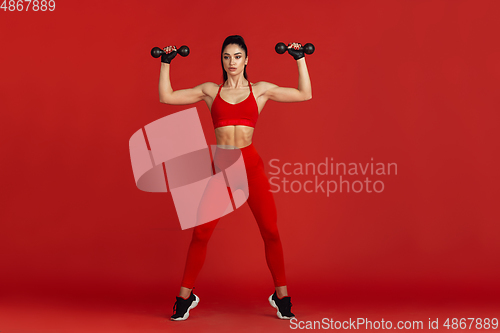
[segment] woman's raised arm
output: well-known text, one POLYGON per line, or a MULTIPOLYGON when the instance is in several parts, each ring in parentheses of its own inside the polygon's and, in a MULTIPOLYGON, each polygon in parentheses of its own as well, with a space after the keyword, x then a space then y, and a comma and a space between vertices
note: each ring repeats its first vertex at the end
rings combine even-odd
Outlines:
MULTIPOLYGON (((312 90, 311 83, 305 59, 303 52, 296 51, 296 56, 300 59, 296 60, 298 68, 299 75, 298 84, 298 88, 294 88, 280 87, 274 84, 270 83, 266 83, 266 86, 264 96, 271 100, 281 102, 296 102, 308 100, 312 98, 312 90)), ((300 44, 294 42, 293 46, 288 47, 291 49, 294 46, 299 49, 300 44)))
POLYGON ((209 82, 201 84, 193 88, 187 89, 178 90, 174 91, 171 85, 169 72, 170 70, 170 64, 166 63, 161 63, 161 68, 159 82, 159 98, 160 102, 173 105, 180 105, 193 104, 197 102, 202 101, 207 96, 206 89, 210 83, 209 82))

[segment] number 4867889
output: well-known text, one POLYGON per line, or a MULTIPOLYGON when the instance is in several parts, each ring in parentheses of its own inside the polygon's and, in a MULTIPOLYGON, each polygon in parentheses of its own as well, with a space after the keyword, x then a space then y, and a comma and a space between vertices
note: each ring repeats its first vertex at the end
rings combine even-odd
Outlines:
POLYGON ((45 0, 16 0, 18 1, 12 0, 4 0, 0 8, 6 11, 30 11, 28 10, 37 11, 54 11, 56 5, 54 0, 47 1, 45 0))

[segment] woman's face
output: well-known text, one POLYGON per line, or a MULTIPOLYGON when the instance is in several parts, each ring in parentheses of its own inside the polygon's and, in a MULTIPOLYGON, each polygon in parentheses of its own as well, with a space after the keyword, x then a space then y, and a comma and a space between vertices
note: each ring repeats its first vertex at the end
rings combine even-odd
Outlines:
POLYGON ((248 58, 246 56, 245 51, 241 47, 236 44, 228 44, 224 50, 222 55, 224 68, 228 75, 235 76, 240 75, 244 70, 245 66, 248 62, 248 58))

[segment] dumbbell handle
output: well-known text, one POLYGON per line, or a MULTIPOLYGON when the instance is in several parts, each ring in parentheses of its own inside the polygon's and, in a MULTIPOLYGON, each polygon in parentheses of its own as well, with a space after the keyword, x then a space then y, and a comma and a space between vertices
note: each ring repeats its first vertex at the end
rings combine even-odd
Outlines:
MULTIPOLYGON (((302 46, 297 49, 299 51, 305 51, 305 46, 302 46)), ((291 49, 295 49, 292 45, 291 49)), ((288 49, 288 46, 287 47, 288 49)))

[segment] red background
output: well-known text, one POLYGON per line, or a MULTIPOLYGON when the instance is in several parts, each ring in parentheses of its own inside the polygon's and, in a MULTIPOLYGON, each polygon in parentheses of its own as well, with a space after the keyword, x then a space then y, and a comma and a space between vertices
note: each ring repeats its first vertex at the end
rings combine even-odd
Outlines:
MULTIPOLYGON (((478 300, 498 300, 500 295, 498 187, 498 147, 500 55, 498 40, 500 3, 496 1, 322 1, 315 2, 267 1, 235 2, 171 1, 58 1, 55 12, 0 12, 0 75, 2 197, 0 247, 2 295, 40 294, 159 295, 169 301, 178 293, 192 229, 181 231, 170 193, 144 193, 135 186, 127 142, 134 132, 154 120, 190 107, 159 104, 158 85, 160 62, 148 53, 153 46, 188 45, 192 52, 187 58, 175 57, 170 70, 174 89, 189 88, 206 81, 221 83, 220 49, 225 36, 242 34, 249 49, 249 81, 267 81, 287 87, 297 87, 298 69, 292 57, 274 52, 276 42, 314 43, 316 52, 306 58, 313 89, 313 100, 301 103, 268 102, 260 116, 253 140, 269 171, 268 160, 280 159, 281 163, 323 162, 327 156, 337 162, 366 162, 398 163, 398 175, 373 178, 384 181, 385 191, 377 193, 275 193, 290 295, 318 293, 337 298, 385 297, 478 300)), ((263 243, 250 210, 246 205, 221 220, 209 244, 208 256, 195 288, 203 293, 260 293, 266 298, 274 288, 265 261, 263 243)), ((209 144, 216 143, 209 111, 203 101, 196 105, 209 144)), ((306 181, 309 176, 288 179, 306 181)))

